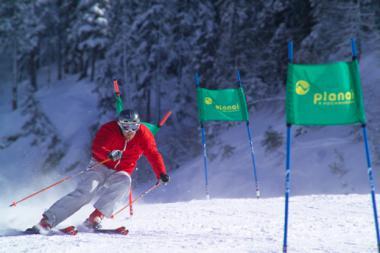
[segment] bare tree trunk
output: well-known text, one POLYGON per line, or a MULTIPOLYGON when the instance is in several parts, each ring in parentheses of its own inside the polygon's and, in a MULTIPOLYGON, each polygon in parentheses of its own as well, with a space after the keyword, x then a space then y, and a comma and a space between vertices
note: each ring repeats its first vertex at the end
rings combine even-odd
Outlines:
POLYGON ((146 117, 147 122, 150 122, 151 120, 151 94, 150 87, 146 87, 146 97, 147 101, 146 112, 147 116, 146 117))
POLYGON ((90 80, 93 81, 94 81, 95 70, 95 66, 97 54, 97 51, 95 47, 92 51, 91 67, 91 73, 90 80))
POLYGON ((83 50, 80 50, 79 55, 79 67, 78 71, 80 74, 83 70, 84 66, 84 55, 83 50))
POLYGON ((135 90, 135 86, 133 85, 137 82, 133 82, 132 79, 133 79, 132 74, 128 67, 129 66, 128 57, 128 45, 127 41, 129 40, 130 21, 128 17, 129 17, 129 5, 126 5, 123 9, 123 15, 127 17, 122 19, 122 28, 123 34, 122 32, 123 50, 123 71, 124 85, 125 103, 126 107, 131 108, 133 104, 132 98, 133 100, 133 94, 135 90))
POLYGON ((80 80, 87 77, 87 73, 89 62, 89 61, 88 57, 86 57, 86 52, 83 52, 82 57, 82 61, 83 61, 81 74, 79 78, 80 80))
MULTIPOLYGON (((161 92, 161 78, 157 78, 157 76, 161 73, 157 73, 159 74, 156 74, 156 83, 157 87, 156 92, 156 96, 157 118, 157 124, 158 124, 161 118, 161 98, 160 94, 161 92)), ((160 70, 160 67, 159 68, 160 70)))
POLYGON ((57 79, 60 80, 62 79, 62 47, 62 35, 60 31, 58 35, 57 52, 57 79))
POLYGON ((123 67, 124 87, 125 92, 126 104, 125 102, 127 108, 130 108, 132 104, 132 99, 131 92, 132 88, 130 86, 133 84, 129 84, 128 80, 127 82, 128 76, 128 70, 127 51, 127 46, 125 41, 124 39, 123 46, 123 67))
POLYGON ((51 62, 48 62, 47 71, 47 79, 48 87, 50 87, 51 81, 51 62))
POLYGON ((17 52, 17 48, 16 45, 13 49, 13 76, 12 95, 12 109, 15 110, 18 108, 18 86, 18 71, 17 52))
POLYGON ((30 52, 29 59, 29 68, 30 84, 33 90, 33 91, 37 91, 37 62, 36 60, 37 48, 35 48, 30 52))

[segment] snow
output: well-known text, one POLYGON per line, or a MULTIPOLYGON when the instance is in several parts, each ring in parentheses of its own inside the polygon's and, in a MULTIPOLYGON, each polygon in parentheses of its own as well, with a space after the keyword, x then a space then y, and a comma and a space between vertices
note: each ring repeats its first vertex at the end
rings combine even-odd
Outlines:
MULTIPOLYGON (((130 231, 128 236, 80 233, 76 236, 53 236, 31 235, 26 236, 12 235, 15 231, 11 229, 0 231, 0 252, 68 252, 72 253, 81 252, 103 253, 109 251, 114 253, 123 252, 137 253, 150 252, 247 252, 262 253, 281 252, 283 236, 283 214, 284 198, 263 199, 224 199, 196 200, 185 202, 158 204, 151 204, 137 203, 134 208, 135 214, 131 219, 125 212, 113 220, 108 220, 103 225, 107 227, 116 227, 124 224, 130 231)), ((290 209, 288 247, 289 252, 298 253, 312 252, 317 253, 338 253, 376 252, 376 239, 371 205, 369 195, 311 195, 290 198, 290 209)), ((24 213, 18 220, 26 223, 35 218, 33 212, 24 213)), ((78 224, 72 219, 62 225, 78 224)), ((19 224, 12 229, 24 229, 23 225, 19 224)), ((76 221, 80 222, 79 215, 76 221)))

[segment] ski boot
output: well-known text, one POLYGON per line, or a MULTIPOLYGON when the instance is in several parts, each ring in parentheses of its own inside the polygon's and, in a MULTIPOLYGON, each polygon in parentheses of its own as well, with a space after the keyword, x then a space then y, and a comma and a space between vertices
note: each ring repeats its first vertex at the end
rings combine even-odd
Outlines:
POLYGON ((44 214, 43 216, 39 223, 36 225, 32 227, 25 230, 26 233, 29 234, 48 234, 50 231, 52 227, 49 223, 47 218, 44 214))
POLYGON ((97 230, 101 229, 101 222, 104 217, 104 216, 98 209, 94 209, 96 210, 92 213, 90 215, 85 221, 83 224, 87 229, 93 230, 97 230))

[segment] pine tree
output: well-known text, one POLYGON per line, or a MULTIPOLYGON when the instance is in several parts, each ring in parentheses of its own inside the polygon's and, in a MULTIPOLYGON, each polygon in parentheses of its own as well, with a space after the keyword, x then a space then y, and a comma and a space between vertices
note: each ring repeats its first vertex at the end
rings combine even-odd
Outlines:
POLYGON ((85 78, 89 67, 91 69, 90 80, 94 82, 95 74, 95 65, 98 58, 103 56, 108 40, 108 21, 105 15, 109 6, 107 1, 83 0, 79 3, 77 15, 79 16, 72 28, 73 40, 77 42, 77 48, 81 54, 82 66, 81 70, 82 70, 80 78, 85 78))
POLYGON ((12 81, 12 109, 15 110, 18 108, 18 87, 20 72, 20 42, 23 38, 22 27, 22 15, 20 15, 20 3, 12 1, 2 1, 0 4, 0 44, 1 46, 0 51, 11 51, 12 59, 13 80, 12 81))
POLYGON ((380 2, 372 0, 360 0, 359 3, 360 13, 359 11, 360 27, 360 32, 358 36, 359 41, 362 51, 368 51, 379 50, 380 48, 380 2))
POLYGON ((138 74, 129 67, 130 62, 132 58, 132 50, 130 46, 131 27, 135 18, 136 13, 140 11, 138 7, 140 5, 139 1, 131 1, 126 2, 122 1, 111 1, 109 8, 106 12, 106 16, 109 23, 109 27, 108 31, 110 40, 105 55, 105 60, 100 66, 100 75, 102 76, 97 83, 96 91, 99 95, 99 101, 100 117, 106 117, 106 115, 114 115, 114 99, 112 91, 112 79, 118 79, 124 103, 129 108, 133 107, 132 94, 136 93, 134 82, 136 79, 138 74))
POLYGON ((305 49, 301 53, 309 63, 315 62, 314 63, 331 61, 346 60, 351 58, 350 38, 357 38, 360 30, 359 23, 359 6, 354 0, 346 1, 341 0, 327 1, 311 1, 311 2, 315 24, 310 35, 304 39, 301 46, 305 49), (335 24, 332 29, 331 24, 335 24))
POLYGON ((73 37, 70 32, 74 22, 77 18, 78 8, 79 2, 77 1, 47 0, 39 0, 40 20, 41 23, 44 27, 41 40, 41 46, 40 55, 42 63, 46 65, 50 70, 50 65, 56 63, 57 70, 56 71, 58 80, 62 80, 64 73, 78 73, 78 66, 75 46, 77 45, 74 40, 69 40, 73 37))
POLYGON ((218 25, 218 40, 219 42, 216 60, 215 77, 215 83, 218 83, 218 88, 229 87, 234 87, 236 82, 236 70, 245 67, 245 58, 247 51, 247 40, 246 25, 249 18, 246 12, 247 8, 245 8, 246 0, 241 0, 237 1, 221 1, 217 2, 218 16, 220 18, 220 22, 218 25))

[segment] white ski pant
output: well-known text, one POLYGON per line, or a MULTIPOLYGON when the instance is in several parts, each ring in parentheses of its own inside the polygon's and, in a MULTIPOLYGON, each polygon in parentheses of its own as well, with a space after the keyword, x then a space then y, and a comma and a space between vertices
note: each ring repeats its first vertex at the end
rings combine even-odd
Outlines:
POLYGON ((75 190, 55 202, 44 214, 48 220, 48 223, 53 227, 55 226, 73 214, 96 197, 99 197, 93 206, 107 217, 111 217, 115 209, 117 202, 123 199, 129 192, 131 184, 131 178, 128 172, 111 170, 102 165, 93 166, 98 162, 91 160, 89 165, 89 169, 81 175, 81 179, 78 184, 75 190), (95 168, 90 168, 92 166, 95 168))

